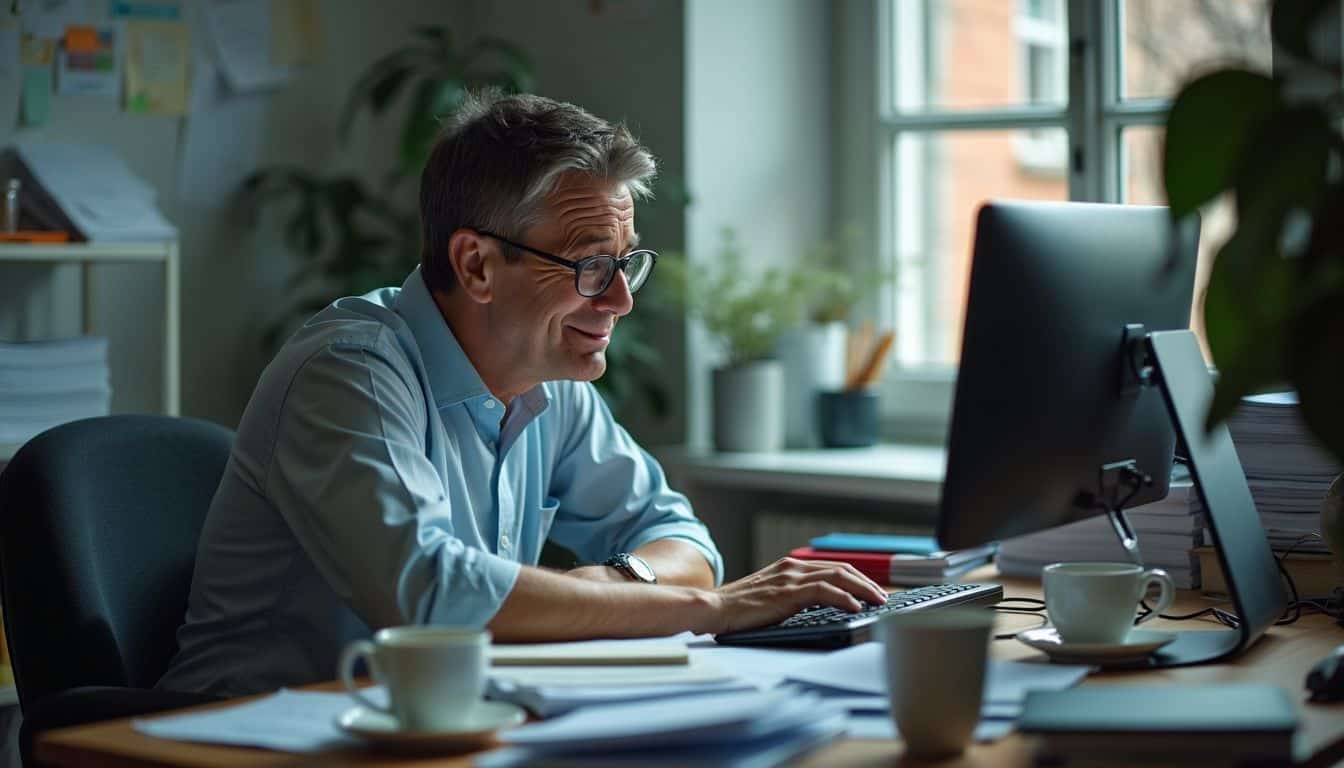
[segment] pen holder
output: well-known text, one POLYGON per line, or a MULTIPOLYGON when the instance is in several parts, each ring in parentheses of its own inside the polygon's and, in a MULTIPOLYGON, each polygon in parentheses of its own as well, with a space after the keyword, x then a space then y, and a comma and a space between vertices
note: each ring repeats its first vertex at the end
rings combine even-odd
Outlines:
POLYGON ((822 444, 826 447, 856 447, 871 446, 877 442, 878 422, 878 395, 868 390, 844 390, 819 393, 818 409, 822 444))

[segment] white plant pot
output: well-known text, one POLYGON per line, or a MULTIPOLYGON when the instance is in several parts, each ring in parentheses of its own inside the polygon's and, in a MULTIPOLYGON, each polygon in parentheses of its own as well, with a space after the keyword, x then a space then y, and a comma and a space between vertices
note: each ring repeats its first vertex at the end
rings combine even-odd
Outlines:
POLYGON ((765 360, 714 370, 712 376, 713 416, 713 435, 716 450, 727 452, 768 452, 783 449, 784 387, 783 367, 775 360, 765 360))
POLYGON ((789 330, 782 335, 777 346, 777 356, 783 366, 785 393, 784 439, 786 447, 805 449, 818 447, 820 443, 817 397, 819 392, 841 390, 844 385, 846 362, 845 358, 848 330, 843 322, 822 324, 811 323, 789 330))

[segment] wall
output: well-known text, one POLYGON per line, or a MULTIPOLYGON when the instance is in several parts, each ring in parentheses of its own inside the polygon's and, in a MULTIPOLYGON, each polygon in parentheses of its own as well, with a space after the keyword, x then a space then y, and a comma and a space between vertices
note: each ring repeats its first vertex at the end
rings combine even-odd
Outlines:
MULTIPOLYGON (((532 56, 538 72, 538 93, 577 104, 607 120, 623 120, 658 159, 661 179, 672 182, 685 179, 684 80, 683 3, 678 0, 606 0, 512 0, 508 3, 478 0, 471 5, 471 24, 483 35, 499 36, 514 41, 532 56)), ((684 392, 678 385, 684 365, 684 336, 681 324, 664 322, 645 326, 662 359, 663 381, 669 384, 670 411, 659 418, 638 403, 622 414, 624 424, 642 441, 650 445, 680 443, 685 437, 684 392)), ((684 212, 680 205, 668 199, 656 199, 636 205, 636 223, 643 245, 665 253, 684 248, 684 212)), ((637 296, 635 312, 648 311, 637 296)))
MULTIPOLYGON (((376 179, 391 164, 396 125, 378 125, 362 117, 347 144, 339 142, 335 124, 349 86, 369 63, 406 40, 415 25, 447 24, 464 40, 479 32, 514 41, 535 58, 541 94, 573 101, 608 119, 626 119, 658 156, 665 174, 683 176, 682 78, 682 6, 680 2, 609 2, 595 5, 584 0, 523 0, 519 2, 387 0, 374 5, 362 0, 322 0, 326 56, 288 86, 261 97, 263 118, 256 136, 261 164, 292 163, 309 169, 356 170, 376 179)), ((128 116, 114 104, 84 97, 53 97, 51 121, 41 129, 14 130, 18 101, 17 78, 0 83, 0 145, 13 136, 108 144, 159 191, 161 210, 179 226, 182 258, 182 412, 234 426, 268 355, 259 341, 264 326, 278 315, 294 261, 278 243, 276 215, 266 216, 254 231, 226 206, 194 206, 177 190, 177 169, 188 123, 176 118, 128 116)), ((99 330, 112 336, 114 410, 156 411, 160 395, 159 326, 161 282, 153 267, 102 267, 96 285, 99 330)), ((0 277, 0 339, 79 333, 79 286, 76 268, 5 267, 0 277)), ((682 213, 678 206, 641 205, 640 227, 647 243, 673 251, 683 245, 682 213)), ((637 411, 632 427, 651 443, 682 440, 681 391, 673 391, 674 411, 661 421, 637 411)), ((682 328, 675 323, 656 340, 673 371, 681 371, 682 328)), ((192 21, 199 17, 200 0, 184 0, 192 21)), ((105 3, 89 4, 100 14, 105 3)))
MULTIPOLYGON (((802 0, 739 0, 729 3, 712 0, 686 0, 686 176, 694 199, 686 214, 687 249, 691 262, 714 259, 723 226, 734 226, 749 260, 762 264, 791 262, 826 237, 830 212, 829 49, 831 13, 827 4, 802 0)), ((709 372, 717 361, 716 351, 699 329, 691 328, 687 352, 688 442, 698 447, 709 444, 709 372)))
MULTIPOLYGON (((40 129, 23 129, 17 135, 52 140, 104 143, 119 152, 133 169, 158 189, 161 209, 180 229, 182 268, 182 412, 234 426, 267 357, 260 343, 261 328, 279 311, 284 279, 294 264, 267 229, 254 234, 226 207, 187 204, 177 188, 177 170, 186 124, 177 118, 130 116, 112 103, 86 97, 53 97, 50 123, 40 129)), ((412 0, 383 0, 374 14, 364 0, 322 0, 326 55, 288 86, 262 97, 262 130, 257 133, 261 163, 293 163, 309 168, 384 168, 389 154, 377 131, 359 130, 349 147, 337 143, 335 123, 348 86, 369 62, 405 40, 412 26, 431 24, 459 25, 467 14, 464 2, 425 3, 412 0)), ((159 400, 158 317, 162 284, 151 267, 106 267, 96 282, 99 330, 111 335, 115 410, 156 410, 159 400)), ((78 332, 79 284, 70 276, 37 269, 7 269, 0 286, 0 336, 78 332)), ((17 82, 0 83, 0 126, 15 125, 17 82)), ((200 3, 187 0, 186 9, 193 22, 199 15, 200 3)))

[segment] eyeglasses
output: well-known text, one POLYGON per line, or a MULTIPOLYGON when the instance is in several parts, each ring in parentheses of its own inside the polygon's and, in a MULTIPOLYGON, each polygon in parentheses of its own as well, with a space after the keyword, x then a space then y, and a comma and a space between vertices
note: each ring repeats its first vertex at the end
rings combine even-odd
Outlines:
POLYGON ((492 238, 545 260, 571 268, 575 273, 575 286, 578 293, 585 297, 596 297, 605 292, 610 285, 618 269, 625 273, 628 289, 633 294, 639 290, 651 274, 656 263, 657 255, 655 251, 644 249, 631 251, 623 256, 596 255, 573 261, 518 243, 488 231, 476 230, 479 234, 492 238))

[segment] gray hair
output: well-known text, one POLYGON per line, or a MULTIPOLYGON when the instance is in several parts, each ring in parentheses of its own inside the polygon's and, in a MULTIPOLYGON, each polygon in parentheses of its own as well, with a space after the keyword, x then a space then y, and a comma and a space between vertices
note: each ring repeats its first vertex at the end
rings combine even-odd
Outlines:
MULTIPOLYGON (((650 152, 637 141, 622 122, 613 125, 572 104, 528 94, 506 95, 493 89, 472 94, 445 122, 421 176, 420 207, 422 230, 421 270, 431 290, 451 291, 457 280, 447 257, 452 233, 464 227, 485 229, 513 239, 541 220, 546 200, 567 172, 577 172, 625 186, 636 199, 648 198, 657 163, 650 152)), ((511 248, 505 248, 506 259, 514 260, 521 257, 511 248)))

